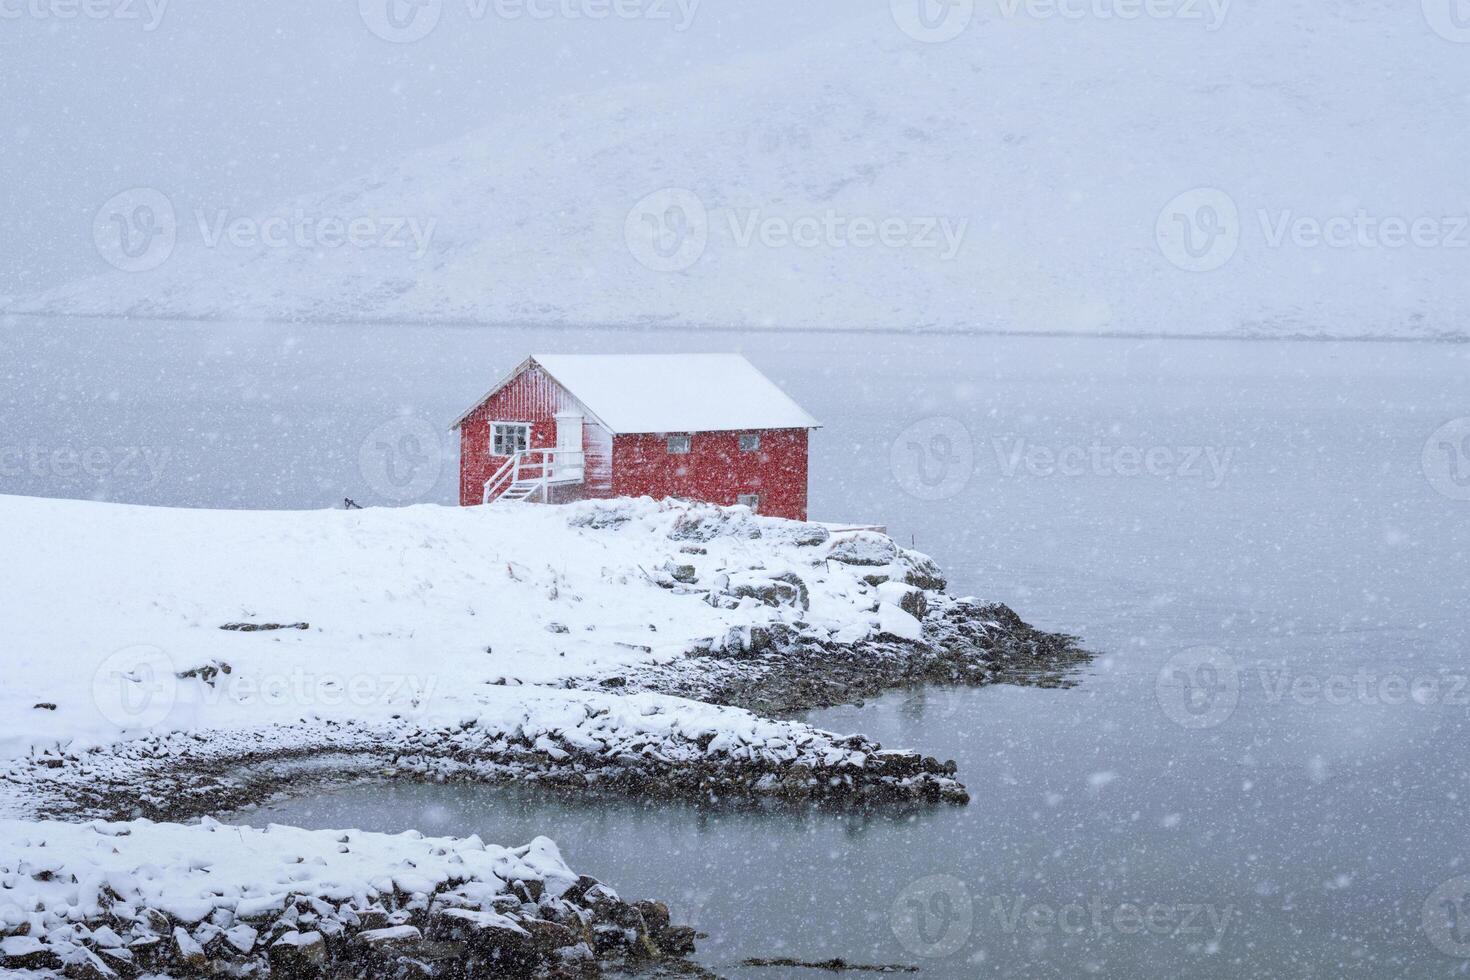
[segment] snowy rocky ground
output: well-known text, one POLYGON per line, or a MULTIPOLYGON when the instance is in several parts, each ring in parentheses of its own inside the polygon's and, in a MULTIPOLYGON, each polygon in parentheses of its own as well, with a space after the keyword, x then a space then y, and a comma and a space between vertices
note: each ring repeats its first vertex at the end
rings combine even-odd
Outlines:
POLYGON ((242 970, 454 973, 484 959, 535 972, 593 969, 598 957, 680 955, 690 944, 659 908, 623 906, 607 889, 578 888, 548 841, 512 852, 461 842, 154 824, 203 817, 321 775, 528 781, 702 799, 968 800, 953 765, 778 717, 916 681, 979 683, 1026 671, 1051 684, 1083 657, 1068 638, 1036 633, 1007 609, 948 596, 935 563, 878 535, 756 517, 743 509, 635 500, 570 505, 278 513, 169 510, 0 496, 7 562, 0 575, 13 651, 0 697, 0 812, 15 819, 0 825, 0 965, 96 976, 229 964, 242 970), (277 903, 253 919, 237 907, 261 891, 277 903), (39 821, 97 818, 134 823, 72 824, 39 821))

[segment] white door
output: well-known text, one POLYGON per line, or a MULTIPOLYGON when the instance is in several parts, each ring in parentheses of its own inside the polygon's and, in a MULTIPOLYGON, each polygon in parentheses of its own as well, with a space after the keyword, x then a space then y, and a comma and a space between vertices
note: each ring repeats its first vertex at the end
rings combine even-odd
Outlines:
POLYGON ((584 417, 577 413, 565 412, 556 414, 556 451, 552 479, 558 482, 580 482, 584 479, 585 461, 583 449, 584 417))

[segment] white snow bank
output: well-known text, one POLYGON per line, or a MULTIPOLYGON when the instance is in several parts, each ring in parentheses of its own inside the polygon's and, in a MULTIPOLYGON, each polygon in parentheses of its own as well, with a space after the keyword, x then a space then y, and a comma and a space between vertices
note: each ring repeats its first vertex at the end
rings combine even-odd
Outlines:
MULTIPOLYGON (((0 496, 0 588, 11 649, 0 694, 0 760, 53 752, 74 757, 90 748, 170 732, 255 731, 323 722, 419 730, 478 721, 488 730, 583 731, 590 715, 623 732, 697 737, 714 732, 755 741, 790 735, 790 727, 740 711, 652 695, 629 697, 561 689, 566 678, 615 676, 634 666, 673 661, 693 646, 753 625, 801 621, 830 636, 862 636, 879 627, 877 594, 863 578, 886 570, 829 560, 822 528, 751 516, 748 510, 634 500, 575 505, 304 512, 192 511, 0 496)), ((863 558, 896 554, 865 535, 863 558)))
POLYGON ((518 849, 487 845, 479 838, 426 838, 415 831, 393 836, 352 831, 310 831, 274 825, 261 830, 206 820, 197 826, 143 822, 81 824, 0 822, 0 966, 66 968, 66 976, 108 977, 150 966, 186 967, 189 973, 207 972, 208 961, 234 963, 237 975, 251 975, 247 957, 343 943, 354 932, 359 946, 417 938, 420 930, 405 923, 462 908, 465 915, 496 918, 499 927, 524 932, 518 923, 491 910, 515 910, 532 920, 579 883, 551 840, 541 837, 518 849), (522 905, 531 896, 545 899, 537 909, 522 905), (531 891, 516 883, 535 882, 531 891))

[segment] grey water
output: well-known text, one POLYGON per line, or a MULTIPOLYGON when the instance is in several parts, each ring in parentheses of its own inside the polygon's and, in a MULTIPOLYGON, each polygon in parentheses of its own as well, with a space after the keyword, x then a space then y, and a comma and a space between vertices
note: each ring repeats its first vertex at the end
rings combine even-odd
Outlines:
POLYGON ((951 590, 1008 602, 1033 624, 1078 634, 1099 655, 1066 690, 1008 687, 900 691, 863 705, 812 712, 811 723, 956 760, 974 799, 967 807, 860 812, 657 804, 501 787, 369 786, 308 793, 241 816, 248 821, 465 835, 512 843, 547 834, 572 864, 632 897, 658 897, 707 934, 698 959, 726 976, 777 977, 804 971, 740 968, 747 956, 917 964, 923 976, 1410 977, 1470 974, 1470 685, 1470 347, 1461 345, 574 330, 329 327, 11 320, 0 327, 0 491, 183 506, 311 507, 453 501, 455 459, 448 423, 526 354, 539 351, 741 350, 826 424, 813 441, 813 518, 886 523, 900 540, 934 555, 951 575, 951 590))

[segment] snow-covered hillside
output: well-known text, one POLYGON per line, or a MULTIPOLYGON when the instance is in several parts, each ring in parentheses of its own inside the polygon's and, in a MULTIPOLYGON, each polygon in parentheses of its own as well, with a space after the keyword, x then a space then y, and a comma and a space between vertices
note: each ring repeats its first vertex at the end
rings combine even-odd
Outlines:
MULTIPOLYGON (((542 713, 563 729, 583 722, 587 713, 559 687, 568 678, 618 676, 634 665, 653 666, 755 625, 797 620, 854 642, 881 627, 903 631, 901 611, 879 611, 877 595, 858 579, 874 569, 823 560, 845 537, 824 544, 826 531, 733 510, 635 501, 567 507, 415 508, 341 512, 240 512, 166 509, 0 496, 0 537, 10 558, 0 571, 13 645, 0 698, 0 750, 9 757, 48 747, 77 750, 159 732, 253 729, 308 720, 377 722, 404 716, 421 725, 542 713), (800 575, 803 608, 793 587, 777 577, 800 575), (704 600, 711 587, 727 598, 716 604, 704 600)), ((656 716, 659 701, 686 709, 692 703, 640 694, 615 714, 656 716)), ((765 724, 744 712, 697 705, 739 726, 765 724)), ((678 725, 672 711, 654 725, 678 725)))
POLYGON ((1232 4, 1164 4, 1197 15, 1131 19, 1027 15, 1044 6, 986 1, 960 37, 941 44, 913 41, 884 13, 815 45, 696 71, 655 88, 616 90, 535 107, 449 145, 414 153, 392 169, 281 206, 283 244, 231 246, 208 202, 174 200, 178 244, 156 270, 110 273, 13 304, 13 311, 184 316, 694 324, 1210 334, 1463 336, 1470 177, 1465 171, 1467 52, 1430 29, 1418 4, 1362 0, 1239 0, 1232 4), (317 221, 367 219, 362 245, 333 244, 317 221))

